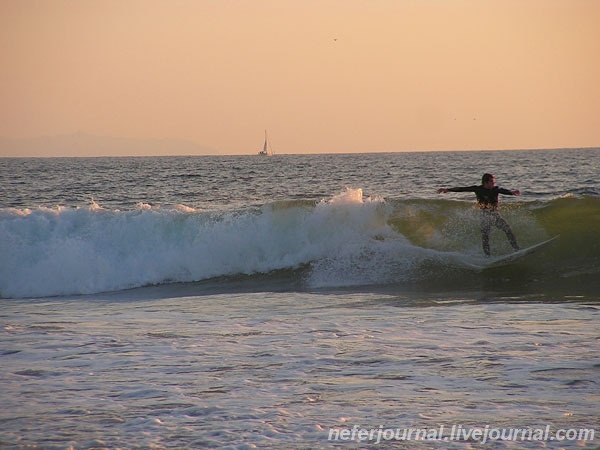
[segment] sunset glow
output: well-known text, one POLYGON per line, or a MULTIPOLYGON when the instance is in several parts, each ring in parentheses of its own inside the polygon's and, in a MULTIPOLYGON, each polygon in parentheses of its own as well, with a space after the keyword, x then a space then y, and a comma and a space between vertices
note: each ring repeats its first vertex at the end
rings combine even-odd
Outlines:
MULTIPOLYGON (((0 63, 3 69, 0 87, 0 138, 19 139, 79 133, 137 139, 181 138, 215 150, 215 154, 254 154, 261 148, 265 128, 277 153, 416 151, 585 147, 600 146, 600 2, 589 0, 474 1, 470 0, 196 0, 113 0, 51 1, 33 0, 0 2, 0 63)), ((0 156, 17 156, 0 148, 0 156)))

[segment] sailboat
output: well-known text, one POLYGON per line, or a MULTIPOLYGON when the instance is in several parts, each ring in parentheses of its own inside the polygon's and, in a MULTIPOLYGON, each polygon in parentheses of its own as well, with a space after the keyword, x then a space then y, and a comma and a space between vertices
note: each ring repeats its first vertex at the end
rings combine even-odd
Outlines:
POLYGON ((258 152, 259 157, 260 156, 272 156, 273 154, 272 149, 269 142, 268 141, 267 132, 265 129, 265 138, 262 150, 258 152))

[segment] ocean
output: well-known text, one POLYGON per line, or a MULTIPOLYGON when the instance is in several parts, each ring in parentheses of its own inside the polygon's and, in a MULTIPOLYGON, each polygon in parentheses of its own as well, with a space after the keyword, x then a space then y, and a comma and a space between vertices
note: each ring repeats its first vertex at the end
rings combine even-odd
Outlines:
POLYGON ((600 149, 561 150, 240 156, 84 158, 0 158, 0 449, 349 448, 598 448, 600 443, 600 149), (558 235, 547 245, 508 264, 488 267, 488 262, 513 251, 503 231, 492 229, 490 259, 482 253, 478 210, 473 193, 436 193, 439 187, 478 185, 484 172, 494 173, 497 185, 522 191, 520 196, 501 196, 500 212, 512 228, 522 249, 558 235))

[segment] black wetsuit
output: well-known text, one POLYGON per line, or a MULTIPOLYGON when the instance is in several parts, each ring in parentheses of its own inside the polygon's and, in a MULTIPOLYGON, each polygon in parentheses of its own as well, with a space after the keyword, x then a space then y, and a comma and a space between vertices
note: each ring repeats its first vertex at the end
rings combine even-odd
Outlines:
POLYGON ((448 189, 449 192, 475 192, 479 206, 483 209, 497 209, 498 205, 498 194, 513 195, 512 191, 496 186, 491 189, 487 189, 482 185, 478 186, 458 187, 448 189))
POLYGON ((520 250, 516 239, 509 225, 500 215, 497 210, 498 206, 498 194, 510 195, 514 195, 512 191, 495 186, 489 190, 482 185, 477 186, 459 187, 446 189, 450 192, 475 192, 478 203, 482 210, 481 223, 480 221, 481 228, 483 249, 486 255, 490 255, 489 235, 492 225, 493 225, 505 232, 514 250, 520 250))

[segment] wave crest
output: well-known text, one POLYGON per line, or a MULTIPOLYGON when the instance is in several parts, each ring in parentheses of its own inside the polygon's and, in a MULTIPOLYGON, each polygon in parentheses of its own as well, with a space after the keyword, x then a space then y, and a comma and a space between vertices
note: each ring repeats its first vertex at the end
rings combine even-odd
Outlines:
MULTIPOLYGON (((364 198, 361 189, 350 189, 321 202, 295 200, 265 205, 261 208, 222 212, 201 211, 178 204, 174 209, 163 209, 144 204, 131 211, 106 210, 95 203, 85 208, 7 209, 0 211, 0 292, 3 297, 14 298, 96 293, 170 282, 190 282, 225 276, 258 274, 309 266, 308 272, 298 272, 308 288, 373 284, 411 284, 429 287, 447 283, 453 286, 479 285, 503 279, 516 286, 530 278, 547 280, 546 286, 569 283, 576 285, 592 280, 592 289, 596 289, 600 263, 600 199, 596 197, 559 198, 542 203, 513 203, 502 211, 524 247, 558 234, 562 237, 542 251, 495 272, 474 273, 460 264, 461 255, 473 256, 481 253, 478 212, 471 203, 440 200, 384 200, 380 198, 364 198)), ((499 253, 511 251, 504 235, 497 229, 492 236, 492 247, 499 253)))

